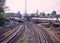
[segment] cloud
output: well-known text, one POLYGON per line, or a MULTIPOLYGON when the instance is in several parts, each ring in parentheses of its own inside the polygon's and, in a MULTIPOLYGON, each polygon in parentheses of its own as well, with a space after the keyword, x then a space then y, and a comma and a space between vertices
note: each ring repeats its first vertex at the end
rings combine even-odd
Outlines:
MULTIPOLYGON (((59 6, 60 0, 27 0, 27 12, 29 13, 36 12, 36 9, 39 9, 39 12, 45 12, 48 13, 53 11, 51 10, 56 10, 59 14, 60 10, 60 4, 59 6)), ((18 11, 19 9, 23 14, 25 10, 25 0, 7 0, 7 3, 6 6, 7 4, 10 8, 11 9, 14 11, 18 11)))

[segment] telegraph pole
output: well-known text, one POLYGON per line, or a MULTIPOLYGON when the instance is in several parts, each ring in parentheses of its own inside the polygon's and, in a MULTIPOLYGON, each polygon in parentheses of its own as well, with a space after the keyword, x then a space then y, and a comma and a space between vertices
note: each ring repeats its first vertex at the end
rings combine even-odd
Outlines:
POLYGON ((25 0, 25 15, 27 15, 27 0, 25 0))
POLYGON ((38 18, 38 8, 36 13, 37 15, 38 18))

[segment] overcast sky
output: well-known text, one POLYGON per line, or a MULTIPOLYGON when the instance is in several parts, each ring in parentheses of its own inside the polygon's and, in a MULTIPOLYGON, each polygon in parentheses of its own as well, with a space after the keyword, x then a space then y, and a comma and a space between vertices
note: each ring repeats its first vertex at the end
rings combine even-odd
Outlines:
MULTIPOLYGON (((37 8, 39 11, 40 12, 50 13, 54 10, 56 10, 57 13, 60 13, 60 7, 59 3, 60 5, 60 0, 27 0, 27 11, 28 13, 32 13, 36 12, 37 8)), ((6 5, 10 7, 9 8, 12 10, 10 11, 17 12, 18 10, 22 13, 24 13, 25 9, 25 0, 6 0, 6 5)))

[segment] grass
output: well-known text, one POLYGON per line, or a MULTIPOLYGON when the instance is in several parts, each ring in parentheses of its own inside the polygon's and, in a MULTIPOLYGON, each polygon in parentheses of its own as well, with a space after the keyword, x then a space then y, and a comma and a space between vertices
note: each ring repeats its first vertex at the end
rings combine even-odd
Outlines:
POLYGON ((45 28, 43 25, 43 29, 47 32, 51 29, 49 28, 45 28))
POLYGON ((0 30, 4 29, 2 28, 4 27, 0 27, 0 30))
POLYGON ((48 32, 50 28, 45 28, 45 32, 46 30, 48 32))
POLYGON ((60 43, 60 35, 56 35, 56 36, 58 39, 57 38, 58 43, 60 43))
POLYGON ((12 31, 13 30, 9 30, 3 33, 4 37, 5 36, 9 35, 12 31))
MULTIPOLYGON (((54 35, 58 43, 60 43, 60 35, 54 35)), ((43 29, 47 32, 49 32, 50 28, 47 28, 43 27, 43 29)))
POLYGON ((27 38, 23 37, 24 38, 20 38, 17 42, 18 43, 27 43, 27 38))

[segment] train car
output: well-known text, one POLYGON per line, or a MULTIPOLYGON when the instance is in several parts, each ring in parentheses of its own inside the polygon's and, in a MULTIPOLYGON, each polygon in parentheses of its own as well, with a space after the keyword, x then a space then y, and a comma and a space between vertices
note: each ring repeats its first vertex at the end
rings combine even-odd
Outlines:
POLYGON ((38 18, 34 17, 33 19, 32 17, 32 21, 36 23, 48 23, 50 21, 56 21, 56 18, 38 18))
POLYGON ((13 17, 9 19, 19 22, 23 22, 23 19, 21 18, 15 17, 13 17))
POLYGON ((23 19, 21 18, 13 18, 16 20, 14 21, 23 22, 23 19))

